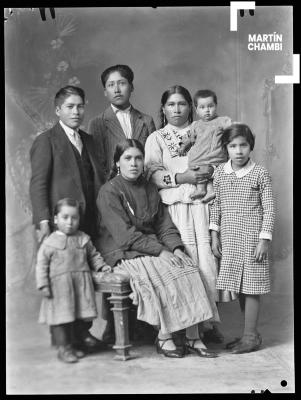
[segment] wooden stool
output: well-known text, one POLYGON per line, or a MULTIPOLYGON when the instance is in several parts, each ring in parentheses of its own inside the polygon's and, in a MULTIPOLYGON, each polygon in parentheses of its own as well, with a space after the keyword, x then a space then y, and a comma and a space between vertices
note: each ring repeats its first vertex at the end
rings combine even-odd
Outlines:
POLYGON ((132 291, 130 286, 129 279, 124 275, 116 273, 106 274, 95 284, 95 291, 103 293, 109 293, 112 295, 108 299, 113 306, 112 311, 113 310, 116 342, 113 347, 116 351, 115 359, 124 361, 130 359, 129 348, 132 346, 129 341, 129 316, 130 302, 129 295, 132 291))

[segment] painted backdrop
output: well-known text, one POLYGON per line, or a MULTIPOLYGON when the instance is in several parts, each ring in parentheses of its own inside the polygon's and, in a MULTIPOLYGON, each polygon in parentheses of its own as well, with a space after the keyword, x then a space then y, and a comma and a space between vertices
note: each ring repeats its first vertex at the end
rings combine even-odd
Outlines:
POLYGON ((217 92, 219 113, 247 123, 256 135, 254 159, 267 167, 272 175, 277 208, 277 215, 272 252, 272 288, 274 292, 287 293, 292 290, 292 146, 293 138, 292 115, 292 85, 274 85, 274 75, 292 74, 292 6, 262 7, 258 6, 253 17, 246 13, 244 18, 238 17, 238 32, 230 32, 229 7, 102 8, 56 8, 56 17, 52 19, 46 8, 46 21, 42 21, 38 9, 13 9, 4 26, 5 35, 6 187, 6 264, 8 292, 15 289, 35 292, 33 266, 36 250, 28 190, 30 176, 29 151, 35 137, 54 123, 53 97, 59 88, 68 84, 78 85, 86 90, 87 98, 85 129, 89 120, 107 106, 100 83, 100 73, 107 67, 118 63, 131 65, 135 75, 132 102, 138 108, 153 116, 158 125, 158 109, 162 92, 173 84, 183 85, 193 94, 199 88, 209 88, 217 92), (248 51, 248 34, 275 33, 282 34, 282 51, 248 51))

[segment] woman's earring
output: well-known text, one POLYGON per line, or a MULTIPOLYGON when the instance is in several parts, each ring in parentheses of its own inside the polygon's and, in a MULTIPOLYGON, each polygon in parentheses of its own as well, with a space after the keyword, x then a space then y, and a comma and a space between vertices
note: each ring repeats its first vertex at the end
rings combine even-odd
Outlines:
POLYGON ((164 126, 167 125, 167 120, 165 114, 164 115, 164 126))
POLYGON ((120 175, 120 167, 118 165, 117 170, 117 175, 120 175))

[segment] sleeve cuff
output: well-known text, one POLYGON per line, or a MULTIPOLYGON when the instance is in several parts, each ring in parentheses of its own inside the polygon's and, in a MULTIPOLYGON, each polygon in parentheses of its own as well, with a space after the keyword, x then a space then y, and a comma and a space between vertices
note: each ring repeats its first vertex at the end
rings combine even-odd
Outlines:
POLYGON ((259 239, 266 239, 272 241, 272 234, 268 232, 262 231, 261 231, 259 235, 259 239))
POLYGON ((217 225, 213 223, 210 223, 209 226, 209 230, 213 230, 218 232, 220 231, 220 227, 217 225))
POLYGON ((180 185, 176 183, 176 173, 173 173, 169 171, 167 172, 166 170, 166 174, 163 175, 162 179, 165 186, 170 187, 177 187, 180 185))

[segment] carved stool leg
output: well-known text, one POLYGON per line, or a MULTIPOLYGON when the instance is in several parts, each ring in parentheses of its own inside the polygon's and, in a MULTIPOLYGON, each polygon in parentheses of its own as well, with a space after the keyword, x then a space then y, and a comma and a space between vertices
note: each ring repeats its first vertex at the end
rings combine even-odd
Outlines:
POLYGON ((115 359, 124 361, 130 358, 129 349, 132 346, 129 342, 129 320, 128 315, 130 307, 129 304, 129 299, 128 295, 124 295, 113 293, 108 299, 113 306, 112 310, 114 315, 114 320, 116 341, 113 347, 116 351, 115 359))

